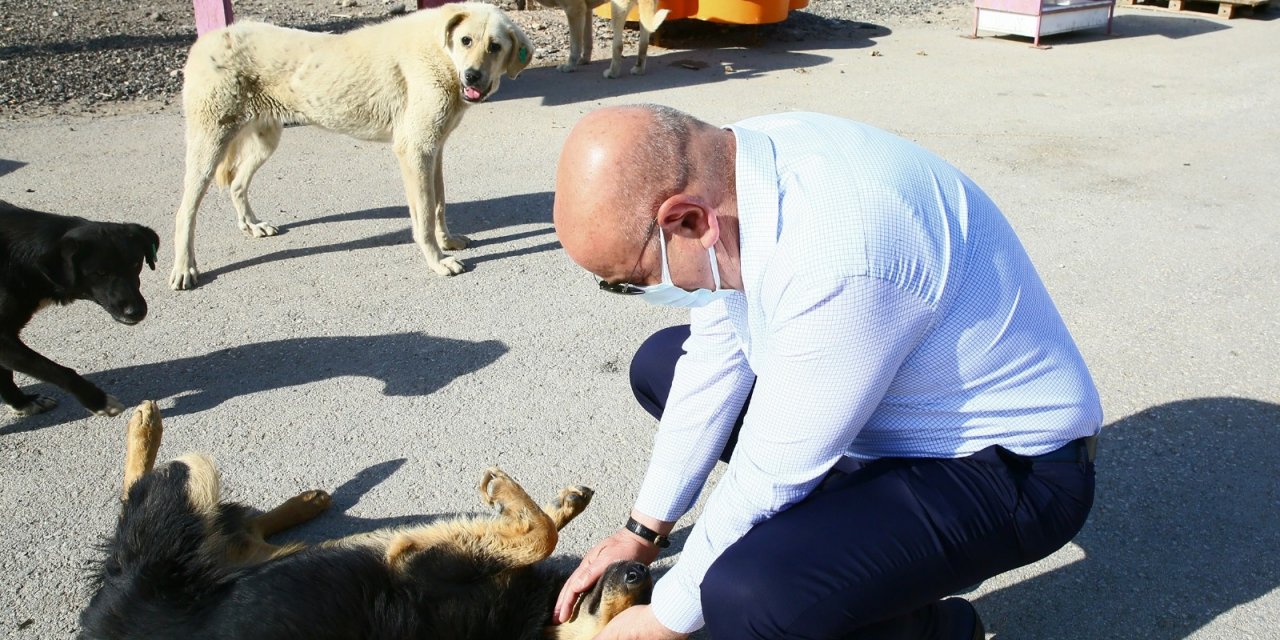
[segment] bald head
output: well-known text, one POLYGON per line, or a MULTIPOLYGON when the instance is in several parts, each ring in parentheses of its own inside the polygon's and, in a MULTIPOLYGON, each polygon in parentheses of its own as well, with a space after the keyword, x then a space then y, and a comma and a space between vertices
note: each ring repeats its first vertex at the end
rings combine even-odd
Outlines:
POLYGON ((667 199, 724 172, 697 149, 705 138, 726 132, 677 110, 657 105, 637 105, 601 109, 584 116, 569 134, 562 150, 556 178, 554 221, 561 243, 574 261, 600 276, 610 278, 618 260, 628 254, 632 259, 642 247, 660 206, 667 199))

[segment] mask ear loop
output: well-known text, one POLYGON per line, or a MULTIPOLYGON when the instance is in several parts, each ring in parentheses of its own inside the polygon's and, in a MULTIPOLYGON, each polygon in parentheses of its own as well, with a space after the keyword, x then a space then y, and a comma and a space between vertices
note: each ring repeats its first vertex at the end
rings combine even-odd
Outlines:
POLYGON ((715 291, 719 291, 721 288, 721 283, 714 246, 712 246, 707 249, 710 261, 715 291))
POLYGON ((670 276, 665 237, 662 227, 660 225, 658 229, 660 240, 660 250, 662 273, 662 283, 667 284, 672 284, 672 280, 670 276))

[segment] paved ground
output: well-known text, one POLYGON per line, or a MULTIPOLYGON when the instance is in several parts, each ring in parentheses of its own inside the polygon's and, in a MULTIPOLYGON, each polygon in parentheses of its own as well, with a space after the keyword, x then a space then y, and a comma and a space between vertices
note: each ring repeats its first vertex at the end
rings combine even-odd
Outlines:
MULTIPOLYGON (((1042 563, 990 580, 972 595, 996 637, 1014 639, 1228 639, 1280 637, 1280 390, 1279 219, 1280 104, 1278 16, 1230 21, 1120 9, 1113 37, 1090 34, 1052 40, 1049 52, 1006 38, 962 39, 966 13, 952 12, 943 23, 906 27, 837 49, 659 51, 646 78, 600 79, 601 63, 571 76, 540 68, 504 85, 494 102, 473 108, 449 145, 446 174, 452 226, 478 242, 460 254, 474 270, 449 280, 431 276, 410 239, 398 173, 389 149, 307 128, 293 128, 256 183, 257 209, 288 232, 262 241, 239 236, 225 195, 207 200, 198 236, 203 287, 179 294, 165 287, 181 170, 181 116, 172 109, 90 120, 46 119, 0 127, 0 197, 49 210, 149 224, 165 238, 159 272, 143 274, 152 315, 138 327, 119 326, 87 302, 41 314, 24 335, 39 351, 78 369, 129 404, 154 397, 166 413, 165 455, 201 448, 220 459, 230 496, 264 506, 310 486, 334 492, 334 511, 294 533, 307 541, 478 508, 471 488, 484 466, 498 463, 542 497, 568 482, 596 487, 597 503, 567 531, 560 551, 579 554, 620 523, 644 466, 653 423, 630 401, 625 372, 630 352, 654 329, 679 320, 680 313, 604 297, 558 248, 549 221, 553 172, 561 139, 580 114, 604 104, 661 101, 721 123, 777 109, 818 109, 877 124, 930 147, 969 173, 1001 203, 1037 263, 1096 376, 1108 415, 1095 513, 1077 541, 1042 563)), ((123 419, 91 418, 63 392, 22 378, 19 383, 63 400, 55 412, 35 418, 0 418, 0 632, 6 638, 59 638, 74 633, 92 541, 112 523, 120 472, 123 419)))

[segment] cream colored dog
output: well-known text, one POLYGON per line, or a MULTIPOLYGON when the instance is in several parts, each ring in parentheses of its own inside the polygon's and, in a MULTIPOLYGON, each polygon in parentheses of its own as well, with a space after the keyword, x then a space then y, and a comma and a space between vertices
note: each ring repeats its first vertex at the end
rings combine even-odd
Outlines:
POLYGON ((482 3, 458 3, 415 13, 340 35, 315 33, 244 21, 201 36, 191 49, 185 69, 183 100, 187 129, 186 171, 183 197, 175 218, 175 260, 169 283, 175 289, 189 289, 197 283, 199 273, 195 262, 194 225, 197 211, 211 180, 228 187, 240 229, 258 238, 277 234, 277 228, 256 218, 246 193, 253 175, 277 147, 284 123, 308 123, 366 140, 390 142, 400 164, 415 239, 433 272, 445 276, 461 273, 465 265, 442 251, 466 247, 467 238, 449 233, 445 220, 441 154, 446 140, 468 105, 483 101, 497 90, 503 72, 513 79, 532 61, 533 47, 521 29, 496 7, 482 3))
MULTIPOLYGON (((563 72, 572 72, 577 65, 587 65, 591 60, 594 38, 592 28, 591 11, 611 1, 611 17, 613 32, 611 65, 604 73, 605 78, 617 78, 621 68, 623 53, 623 31, 627 16, 632 8, 638 4, 640 29, 637 60, 630 73, 641 76, 645 70, 650 33, 658 30, 669 11, 657 9, 658 0, 536 0, 539 4, 551 8, 559 8, 565 11, 569 26, 570 49, 567 61, 556 68, 563 72)), ((517 0, 517 8, 524 9, 529 0, 517 0)))

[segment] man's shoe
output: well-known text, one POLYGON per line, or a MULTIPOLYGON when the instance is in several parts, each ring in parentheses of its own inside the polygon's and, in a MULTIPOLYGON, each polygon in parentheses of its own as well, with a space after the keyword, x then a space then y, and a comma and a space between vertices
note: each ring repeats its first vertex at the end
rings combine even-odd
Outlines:
POLYGON ((971 616, 973 621, 972 634, 971 636, 972 640, 986 640, 985 629, 981 619, 973 605, 967 599, 956 597, 952 597, 943 600, 939 605, 951 609, 954 614, 962 617, 962 619, 971 616))

